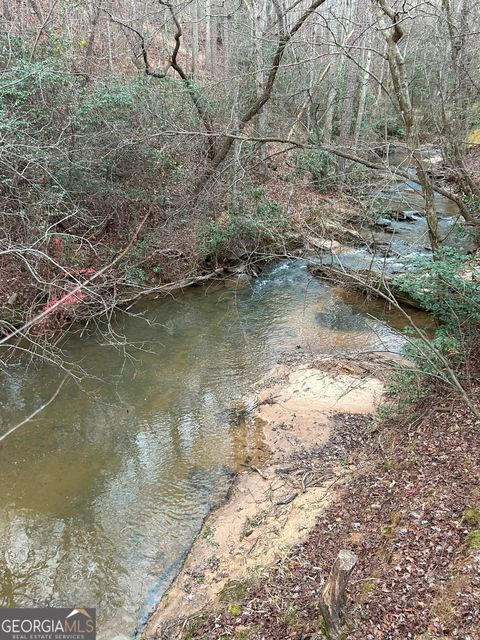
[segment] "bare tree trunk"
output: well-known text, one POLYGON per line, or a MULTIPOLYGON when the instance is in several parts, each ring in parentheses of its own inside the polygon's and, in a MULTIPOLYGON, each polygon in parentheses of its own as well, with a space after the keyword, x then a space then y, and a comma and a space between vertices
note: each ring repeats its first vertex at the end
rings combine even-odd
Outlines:
POLYGON ((53 0, 53 1, 48 11, 47 15, 43 21, 41 26, 38 32, 33 45, 30 57, 30 62, 32 62, 35 56, 35 52, 39 41, 42 34, 45 30, 48 38, 49 35, 47 30, 46 32, 47 25, 51 18, 54 10, 56 6, 58 0, 53 0))
POLYGON ((215 10, 212 0, 207 0, 206 5, 206 24, 205 47, 205 66, 208 74, 213 74, 216 66, 217 41, 217 34, 215 10))
POLYGON ((40 9, 36 0, 29 0, 29 3, 33 10, 38 20, 42 23, 43 23, 43 15, 40 9))
POLYGON ((212 74, 216 74, 217 70, 218 48, 218 42, 217 44, 218 36, 217 13, 217 8, 214 2, 212 2, 211 5, 212 14, 210 19, 211 19, 211 62, 212 68, 211 70, 212 74))
MULTIPOLYGON (((239 140, 235 140, 233 144, 233 195, 236 196, 241 179, 242 168, 241 159, 241 143, 239 140)), ((235 99, 232 116, 234 122, 235 130, 238 126, 239 118, 239 108, 240 86, 241 84, 239 79, 238 81, 235 95, 235 99)))
MULTIPOLYGON (((347 44, 349 54, 346 63, 345 83, 342 113, 340 122, 339 145, 344 148, 349 147, 352 141, 352 131, 356 93, 357 93, 358 66, 355 60, 361 60, 363 55, 361 47, 363 43, 363 32, 365 28, 365 19, 367 8, 366 0, 356 0, 356 5, 352 10, 354 26, 349 39, 356 48, 350 48, 348 41, 347 44)), ((338 166, 338 172, 344 173, 346 164, 344 159, 340 159, 338 166)))
MULTIPOLYGON (((309 86, 307 96, 304 103, 311 106, 312 102, 313 94, 316 82, 316 70, 318 63, 316 59, 318 50, 317 41, 319 26, 315 15, 312 19, 311 32, 310 60, 309 69, 309 86)), ((310 119, 311 113, 311 109, 307 109, 307 120, 306 125, 308 130, 311 130, 311 124, 310 119)))
POLYGON ((472 84, 465 65, 465 41, 468 30, 468 11, 467 0, 461 0, 458 4, 458 19, 454 13, 450 0, 442 0, 442 9, 445 14, 447 27, 454 85, 451 95, 452 104, 448 114, 442 102, 442 114, 443 126, 447 140, 444 151, 460 186, 464 192, 480 198, 480 188, 471 177, 465 167, 464 160, 469 127, 467 101, 468 86, 472 84))
POLYGON ((225 0, 223 4, 222 29, 222 42, 223 50, 224 72, 223 76, 226 78, 230 77, 231 71, 231 40, 230 36, 231 28, 231 17, 228 10, 228 5, 225 0))
POLYGON ((113 69, 113 61, 112 40, 110 23, 107 19, 106 23, 107 35, 108 58, 108 70, 111 72, 113 69))
POLYGON ((92 6, 90 10, 90 32, 86 49, 85 58, 86 64, 86 68, 87 74, 90 70, 92 65, 92 57, 96 33, 97 33, 100 16, 101 8, 101 3, 97 6, 92 6))
POLYGON ((370 47, 365 51, 364 64, 364 68, 358 101, 358 107, 354 130, 353 137, 353 147, 356 148, 358 144, 361 128, 362 126, 365 109, 367 93, 370 77, 369 73, 372 59, 372 51, 370 47))
POLYGON ((323 590, 320 602, 320 607, 327 629, 328 637, 332 640, 341 640, 344 636, 345 622, 346 589, 352 571, 357 561, 356 555, 348 550, 341 550, 336 559, 328 579, 323 590))
POLYGON ((193 0, 191 7, 191 15, 192 49, 192 65, 191 74, 194 78, 198 72, 199 68, 199 30, 198 25, 199 19, 198 4, 198 0, 193 0))
MULTIPOLYGON (((260 111, 269 100, 273 90, 282 59, 288 44, 292 38, 302 27, 308 19, 326 0, 313 0, 309 6, 304 10, 289 31, 285 30, 282 22, 279 31, 279 36, 275 52, 273 56, 262 92, 246 109, 239 119, 238 128, 238 133, 242 133, 245 128, 260 111)), ((194 189, 194 195, 198 196, 208 181, 227 156, 236 138, 231 133, 227 133, 219 142, 216 148, 216 152, 209 163, 206 169, 197 182, 194 189)))
MULTIPOLYGON (((334 49, 332 45, 329 45, 329 52, 332 56, 330 61, 331 65, 329 70, 330 86, 327 95, 326 107, 323 125, 323 143, 327 145, 331 144, 333 137, 333 126, 335 111, 338 95, 338 89, 341 79, 341 72, 343 65, 342 59, 335 55, 334 49)), ((325 39, 329 38, 329 33, 327 30, 324 34, 325 39)), ((337 40, 339 40, 341 36, 340 29, 337 35, 337 40)))
POLYGON ((327 96, 327 105, 324 119, 323 134, 323 143, 327 145, 331 144, 333 136, 333 123, 335 111, 335 106, 338 94, 338 83, 337 79, 334 79, 329 89, 327 96))
MULTIPOLYGON (((252 27, 252 36, 254 51, 255 81, 256 91, 257 100, 262 93, 264 82, 264 66, 263 47, 264 25, 264 9, 262 0, 253 0, 251 9, 252 27)), ((262 137, 265 133, 266 123, 266 111, 264 107, 257 115, 256 120, 258 137, 262 137)), ((266 144, 259 143, 259 161, 261 170, 266 170, 266 160, 268 152, 266 144)))
POLYGON ((388 4, 387 0, 375 0, 381 14, 382 32, 387 44, 387 58, 394 91, 405 126, 407 147, 416 170, 418 181, 422 188, 425 205, 425 212, 430 243, 434 252, 439 248, 440 242, 438 231, 438 220, 434 204, 434 192, 427 168, 421 154, 419 141, 415 126, 415 118, 410 96, 408 79, 406 74, 404 58, 398 45, 404 34, 402 26, 401 14, 399 14, 388 4))
POLYGON ((12 19, 12 14, 9 6, 10 0, 3 0, 2 7, 2 16, 5 21, 10 22, 12 19))
POLYGON ((298 112, 296 117, 289 131, 288 138, 292 137, 294 133, 296 128, 300 123, 305 112, 311 101, 311 95, 315 86, 321 83, 327 75, 330 68, 331 64, 329 62, 318 78, 311 81, 311 85, 310 91, 307 95, 301 107, 298 112))

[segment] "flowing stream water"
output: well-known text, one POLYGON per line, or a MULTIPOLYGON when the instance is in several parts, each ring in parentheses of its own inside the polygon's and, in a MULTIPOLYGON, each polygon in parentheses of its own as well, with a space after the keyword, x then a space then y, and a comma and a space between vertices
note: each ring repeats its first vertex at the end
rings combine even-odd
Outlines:
MULTIPOLYGON (((112 330, 128 340, 124 348, 112 347, 101 334, 70 335, 64 346, 66 357, 80 362, 91 377, 79 385, 69 382, 55 402, 0 446, 0 606, 97 606, 101 639, 110 639, 122 634, 129 637, 172 578, 207 512, 226 493, 231 473, 244 459, 249 448, 261 444, 261 434, 245 417, 253 384, 266 374, 285 352, 304 350, 321 353, 398 349, 402 339, 388 325, 402 322, 392 313, 385 323, 369 319, 359 300, 313 280, 301 260, 278 263, 251 283, 232 283, 188 290, 175 298, 145 303, 134 315, 119 316, 112 330)), ((50 397, 62 374, 50 366, 17 365, 1 376, 1 434, 50 397)))
MULTIPOLYGON (((79 384, 69 382, 54 403, 0 445, 0 606, 97 606, 100 640, 131 637, 174 576, 206 514, 227 492, 232 471, 239 468, 248 453, 262 447, 262 431, 251 418, 252 387, 288 352, 343 353, 371 350, 399 350, 403 340, 395 330, 405 325, 402 317, 360 297, 312 279, 303 260, 279 262, 252 282, 233 282, 190 289, 172 298, 138 304, 133 313, 117 315, 108 338, 104 332, 70 333, 63 346, 67 359, 80 363, 88 376, 79 384)), ((51 366, 21 362, 0 373, 0 435, 50 398, 63 374, 51 366)))

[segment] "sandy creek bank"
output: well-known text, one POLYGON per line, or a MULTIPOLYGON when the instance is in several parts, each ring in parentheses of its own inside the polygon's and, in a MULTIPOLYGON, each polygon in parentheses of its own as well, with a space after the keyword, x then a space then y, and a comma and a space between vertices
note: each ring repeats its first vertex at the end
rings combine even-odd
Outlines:
POLYGON ((150 618, 143 632, 143 639, 170 639, 183 637, 192 618, 214 608, 223 592, 235 583, 261 574, 263 568, 271 565, 287 553, 291 546, 305 540, 319 515, 335 498, 336 494, 355 468, 357 460, 333 459, 327 468, 319 463, 315 452, 326 445, 332 430, 344 416, 373 414, 381 401, 385 376, 396 358, 389 353, 358 358, 338 359, 323 357, 307 361, 301 358, 278 366, 257 387, 256 411, 252 423, 257 446, 261 430, 261 447, 252 452, 252 458, 246 462, 244 471, 238 474, 224 503, 208 516, 178 576, 163 597, 156 611, 150 618))

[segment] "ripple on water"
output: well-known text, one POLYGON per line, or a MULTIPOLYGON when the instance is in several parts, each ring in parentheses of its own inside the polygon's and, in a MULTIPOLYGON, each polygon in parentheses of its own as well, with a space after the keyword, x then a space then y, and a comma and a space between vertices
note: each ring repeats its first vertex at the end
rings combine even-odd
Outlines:
MULTIPOLYGON (((134 345, 116 351, 101 334, 71 335, 64 346, 69 359, 82 360, 82 367, 101 380, 87 380, 80 386, 70 383, 55 402, 0 449, 0 606, 75 605, 98 606, 100 640, 124 635, 128 637, 171 579, 210 507, 227 491, 231 469, 239 466, 246 456, 265 455, 261 424, 253 418, 248 400, 253 384, 267 373, 284 353, 298 347, 318 354, 387 347, 398 349, 401 341, 387 325, 367 317, 368 308, 311 278, 301 261, 279 262, 246 287, 221 286, 192 289, 174 299, 145 303, 136 308, 145 317, 120 315, 114 329, 134 345)), ((2 376, 0 433, 19 421, 48 398, 58 384, 59 372, 45 365, 29 370, 21 364, 2 376)))

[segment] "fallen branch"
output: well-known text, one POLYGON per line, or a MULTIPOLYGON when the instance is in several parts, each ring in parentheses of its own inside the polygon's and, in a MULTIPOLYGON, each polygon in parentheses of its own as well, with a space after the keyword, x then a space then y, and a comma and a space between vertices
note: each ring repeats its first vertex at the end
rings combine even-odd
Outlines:
POLYGON ((130 309, 139 298, 149 295, 156 294, 161 294, 163 295, 199 284, 216 278, 217 276, 225 274, 225 268, 219 268, 211 272, 198 277, 187 278, 170 283, 165 284, 152 287, 146 290, 144 289, 125 299, 121 300, 121 304, 130 303, 126 310, 130 309))
POLYGON ((258 467, 254 466, 250 466, 250 469, 255 472, 259 474, 264 480, 266 480, 268 479, 265 475, 258 467))
POLYGON ((42 405, 26 418, 19 423, 13 427, 0 437, 0 443, 4 441, 7 437, 24 425, 29 422, 41 412, 54 401, 60 392, 67 379, 69 374, 66 374, 62 380, 54 393, 49 400, 42 405))
POLYGON ((328 281, 334 285, 340 284, 363 292, 372 296, 382 297, 381 293, 385 295, 393 294, 396 300, 401 304, 418 309, 423 309, 420 302, 409 296, 400 290, 393 282, 393 276, 389 276, 382 272, 368 269, 358 269, 342 266, 337 267, 332 265, 311 265, 308 270, 316 277, 328 281))
POLYGON ((275 502, 276 506, 281 506, 290 504, 298 495, 298 492, 294 492, 294 493, 284 496, 275 502))
POLYGON ((136 240, 142 228, 150 214, 150 211, 148 211, 133 234, 131 240, 123 251, 117 255, 113 261, 95 273, 85 281, 80 283, 71 290, 64 296, 49 306, 39 314, 21 326, 13 330, 2 338, 0 338, 0 346, 6 343, 17 335, 21 334, 32 326, 37 324, 43 320, 53 312, 64 304, 65 299, 75 295, 89 286, 94 281, 110 269, 124 257, 129 252, 136 240))

